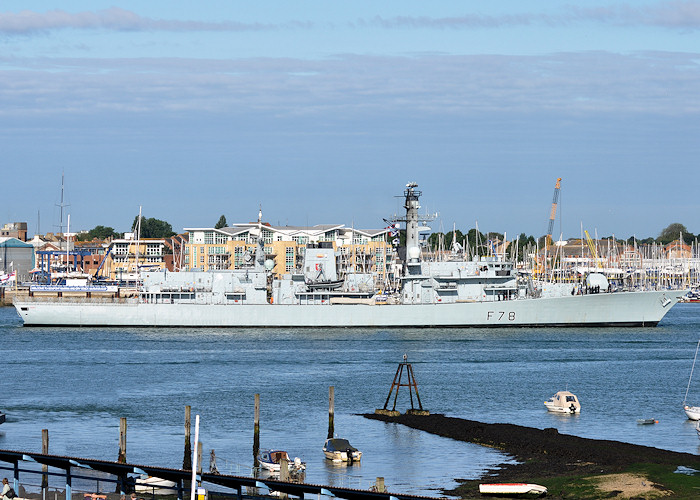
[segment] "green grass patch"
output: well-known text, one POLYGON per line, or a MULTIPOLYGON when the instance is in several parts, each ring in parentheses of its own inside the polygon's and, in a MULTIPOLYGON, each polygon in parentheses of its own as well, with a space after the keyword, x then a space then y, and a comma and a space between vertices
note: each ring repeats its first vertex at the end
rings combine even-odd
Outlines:
POLYGON ((646 476, 649 480, 664 487, 664 488, 673 492, 672 496, 665 498, 700 498, 700 471, 693 475, 684 474, 674 472, 679 468, 675 465, 643 464, 635 464, 626 471, 646 476))
MULTIPOLYGON (((651 492, 641 496, 637 495, 633 498, 694 499, 700 498, 700 473, 693 475, 676 473, 677 465, 641 464, 636 464, 618 473, 627 473, 645 477, 652 483, 659 485, 662 489, 655 489, 651 492)), ((526 481, 548 487, 548 497, 567 499, 587 499, 616 498, 598 489, 596 485, 597 479, 610 474, 596 474, 576 475, 542 478, 532 478, 526 481)))

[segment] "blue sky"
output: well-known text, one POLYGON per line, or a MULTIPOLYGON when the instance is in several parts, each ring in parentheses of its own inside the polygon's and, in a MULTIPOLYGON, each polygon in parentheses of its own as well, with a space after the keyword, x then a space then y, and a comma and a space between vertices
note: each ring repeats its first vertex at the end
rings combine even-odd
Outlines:
POLYGON ((101 224, 127 231, 141 205, 145 216, 165 219, 176 229, 214 225, 222 213, 230 223, 255 220, 260 204, 269 223, 296 225, 338 223, 366 228, 383 227, 382 218, 401 210, 399 196, 408 181, 419 182, 424 209, 441 214, 433 229, 470 229, 477 220, 481 230, 539 235, 546 231, 555 180, 562 176, 560 215, 554 233, 577 238, 582 227, 601 236, 656 236, 668 223, 681 222, 694 234, 700 233, 700 1, 475 2, 465 1, 338 2, 238 1, 183 2, 158 0, 146 2, 5 2, 0 8, 0 145, 4 202, 0 222, 27 221, 32 235, 39 219, 41 232, 57 230, 61 172, 65 174, 72 229, 88 229, 101 224))

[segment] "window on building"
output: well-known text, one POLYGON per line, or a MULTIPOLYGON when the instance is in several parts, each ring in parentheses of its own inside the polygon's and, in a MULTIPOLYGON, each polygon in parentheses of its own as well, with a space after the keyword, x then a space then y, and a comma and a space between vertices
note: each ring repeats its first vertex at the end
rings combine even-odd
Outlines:
POLYGON ((159 244, 148 244, 146 248, 146 255, 160 255, 162 254, 161 245, 159 244))
POLYGON ((249 242, 249 233, 250 232, 246 231, 244 232, 239 234, 232 237, 232 240, 237 241, 249 242))
POLYGON ((273 240, 273 232, 267 229, 262 229, 261 234, 262 240, 263 238, 264 243, 271 243, 273 240))
POLYGON ((294 269, 294 248, 292 247, 286 247, 285 250, 285 272, 289 273, 293 271, 294 269))
POLYGON ((214 242, 214 232, 212 231, 205 231, 204 234, 204 243, 207 244, 213 244, 214 242))

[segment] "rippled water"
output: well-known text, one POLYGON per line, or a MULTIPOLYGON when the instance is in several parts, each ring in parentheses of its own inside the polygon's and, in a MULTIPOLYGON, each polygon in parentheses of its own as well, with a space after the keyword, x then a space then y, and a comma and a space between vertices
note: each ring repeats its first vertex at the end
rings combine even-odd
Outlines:
MULTIPOLYGON (((507 422, 540 428, 555 427, 564 433, 593 438, 616 440, 698 454, 700 442, 681 407, 700 330, 700 304, 678 304, 656 328, 554 329, 334 329, 330 330, 23 328, 13 308, 0 308, 0 328, 5 361, 0 366, 2 409, 9 415, 0 429, 0 449, 41 451, 41 429, 50 429, 50 453, 115 460, 118 452, 119 417, 128 418, 127 459, 133 463, 180 467, 184 455, 184 405, 200 416, 206 469, 210 449, 215 449, 220 472, 247 474, 252 464, 254 393, 261 396, 261 447, 283 448, 307 462, 307 482, 367 488, 381 475, 391 491, 431 495, 455 485, 454 478, 473 478, 506 458, 494 450, 441 438, 393 424, 367 420, 357 415, 382 407, 404 352, 413 366, 423 406, 433 412, 487 422, 507 422), (328 430, 328 386, 335 386, 335 431, 364 452, 361 466, 339 467, 326 462, 320 450, 328 430), (565 387, 578 395, 584 407, 580 416, 547 414, 542 401, 565 387), (657 425, 637 425, 637 418, 658 418, 657 425)), ((700 366, 696 382, 691 387, 690 400, 700 404, 700 366)), ((401 393, 397 410, 410 407, 407 392, 401 393)))

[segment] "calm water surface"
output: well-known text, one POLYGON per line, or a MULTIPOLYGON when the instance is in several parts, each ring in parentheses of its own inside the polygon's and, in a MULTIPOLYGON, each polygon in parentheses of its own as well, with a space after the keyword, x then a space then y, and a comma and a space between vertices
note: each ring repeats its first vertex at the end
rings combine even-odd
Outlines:
MULTIPOLYGON (((0 448, 40 452, 42 428, 50 431, 50 453, 113 460, 117 459, 120 416, 128 418, 128 462, 173 467, 182 466, 184 443, 184 407, 189 404, 201 420, 200 432, 207 468, 209 451, 215 449, 220 472, 248 474, 252 465, 254 394, 261 395, 261 446, 285 449, 307 462, 307 482, 366 488, 382 475, 390 491, 434 495, 456 485, 454 478, 473 478, 508 458, 493 450, 430 435, 396 425, 366 420, 358 415, 383 406, 399 362, 405 353, 413 366, 423 406, 433 412, 487 422, 507 422, 540 428, 555 427, 561 432, 586 437, 622 441, 696 454, 700 452, 700 441, 681 408, 700 331, 700 304, 677 304, 657 328, 553 329, 334 329, 330 330, 23 328, 13 308, 0 308, 3 361, 0 365, 1 407, 9 416, 0 429, 0 448), (335 386, 335 430, 338 437, 346 437, 364 453, 360 466, 332 466, 320 451, 328 429, 328 386, 335 386), (584 407, 580 416, 560 416, 548 413, 542 402, 558 390, 567 388, 578 395, 584 407), (637 425, 637 418, 658 418, 657 425, 637 425)), ((700 405, 700 366, 688 400, 700 405)), ((401 393, 396 409, 410 408, 407 392, 401 393)))

